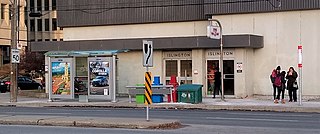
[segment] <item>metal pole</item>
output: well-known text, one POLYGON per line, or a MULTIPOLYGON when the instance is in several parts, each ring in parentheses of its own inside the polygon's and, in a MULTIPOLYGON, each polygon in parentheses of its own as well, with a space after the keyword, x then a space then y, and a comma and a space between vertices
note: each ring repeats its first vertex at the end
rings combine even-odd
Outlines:
POLYGON ((48 102, 53 102, 52 95, 52 86, 53 82, 52 75, 52 68, 51 57, 48 57, 48 78, 46 82, 48 86, 46 88, 48 89, 48 93, 49 97, 48 102))
POLYGON ((224 100, 224 80, 223 65, 223 43, 222 28, 221 23, 217 20, 216 20, 219 25, 221 31, 220 35, 221 33, 220 44, 220 60, 221 76, 221 100, 225 101, 224 100))
POLYGON ((299 104, 301 107, 302 103, 302 45, 299 45, 298 48, 298 61, 299 75, 298 74, 299 80, 299 87, 297 88, 300 88, 299 93, 299 104))
POLYGON ((299 68, 299 104, 301 107, 302 103, 302 68, 299 68))
MULTIPOLYGON (((12 14, 10 15, 11 19, 11 52, 12 50, 17 48, 17 31, 18 27, 17 22, 18 18, 17 17, 19 13, 16 13, 17 9, 17 0, 14 0, 12 4, 12 8, 10 9, 12 14)), ((17 63, 12 63, 12 51, 11 53, 11 73, 10 96, 10 102, 17 102, 17 63)))
MULTIPOLYGON (((146 120, 149 121, 149 103, 146 107, 146 120)), ((149 70, 147 66, 146 69, 147 73, 149 70)))
POLYGON ((116 103, 114 102, 116 102, 116 57, 117 56, 113 55, 112 61, 112 65, 113 77, 112 75, 113 81, 112 80, 113 84, 112 83, 113 87, 113 97, 112 102, 116 103))
POLYGON ((223 31, 222 26, 219 20, 215 19, 210 19, 208 20, 212 22, 213 21, 215 21, 217 23, 220 28, 220 36, 221 34, 220 41, 220 57, 219 62, 221 77, 221 100, 224 101, 224 80, 223 65, 223 38, 222 34, 223 36, 223 31))

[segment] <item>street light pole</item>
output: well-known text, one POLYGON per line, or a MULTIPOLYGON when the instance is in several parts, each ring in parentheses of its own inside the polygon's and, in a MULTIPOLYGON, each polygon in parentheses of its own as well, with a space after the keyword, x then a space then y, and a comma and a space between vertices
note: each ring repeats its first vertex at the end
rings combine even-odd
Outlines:
POLYGON ((17 5, 18 0, 13 0, 11 11, 10 18, 11 16, 11 59, 10 57, 11 65, 11 77, 10 83, 11 81, 10 88, 10 102, 17 102, 17 63, 13 63, 12 60, 13 55, 12 50, 18 49, 17 48, 17 40, 18 24, 18 14, 20 14, 16 12, 18 11, 17 8, 18 8, 17 5))
POLYGON ((218 35, 220 39, 220 57, 219 62, 221 77, 221 100, 224 101, 224 80, 223 65, 223 45, 222 26, 219 20, 215 19, 209 19, 210 23, 210 26, 214 25, 213 24, 213 22, 216 22, 217 23, 219 28, 220 28, 220 35, 218 35))

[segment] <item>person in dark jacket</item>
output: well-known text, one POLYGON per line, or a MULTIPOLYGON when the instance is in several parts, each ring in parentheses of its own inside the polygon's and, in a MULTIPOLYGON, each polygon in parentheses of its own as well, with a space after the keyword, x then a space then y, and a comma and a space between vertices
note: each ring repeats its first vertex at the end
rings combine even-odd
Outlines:
POLYGON ((281 86, 279 90, 278 88, 278 92, 277 99, 280 100, 280 94, 281 96, 281 103, 284 104, 285 104, 284 93, 285 95, 286 82, 285 77, 286 73, 287 72, 283 71, 279 74, 281 74, 281 86))
POLYGON ((278 97, 279 96, 280 96, 282 84, 281 80, 283 79, 283 78, 280 72, 281 68, 282 67, 278 66, 277 67, 274 71, 273 69, 271 76, 270 74, 270 77, 273 87, 274 92, 273 93, 274 99, 274 103, 278 103, 278 97), (277 91, 278 91, 278 96, 276 95, 277 91))
POLYGON ((216 93, 219 92, 221 96, 221 72, 220 74, 218 66, 215 70, 214 77, 214 81, 215 79, 214 83, 215 87, 214 85, 213 98, 215 98, 216 93))
POLYGON ((297 72, 295 71, 293 67, 290 67, 288 72, 287 73, 286 80, 287 78, 287 87, 289 94, 289 102, 293 102, 291 101, 297 102, 297 89, 298 89, 297 85, 296 80, 298 76, 297 72))

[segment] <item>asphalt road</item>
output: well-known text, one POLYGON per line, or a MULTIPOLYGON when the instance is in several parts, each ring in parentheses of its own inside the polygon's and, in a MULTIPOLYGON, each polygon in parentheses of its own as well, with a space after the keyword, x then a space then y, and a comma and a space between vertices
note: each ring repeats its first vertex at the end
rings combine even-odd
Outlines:
MULTIPOLYGON (((46 131, 48 134, 59 131, 66 132, 66 134, 73 133, 81 134, 84 133, 98 133, 96 134, 105 133, 149 133, 152 131, 152 133, 227 133, 278 133, 311 133, 320 134, 320 114, 312 113, 307 113, 263 112, 237 111, 219 111, 197 110, 174 110, 152 109, 150 111, 150 121, 154 118, 165 119, 175 119, 180 120, 185 127, 177 130, 136 130, 116 129, 108 129, 86 128, 86 131, 82 131, 83 128, 46 127, 32 126, 33 130, 25 126, 0 126, 1 131, 0 134, 5 133, 18 133, 27 130, 32 134, 43 133, 42 129, 48 129, 53 131, 46 131)), ((100 117, 145 118, 145 109, 117 109, 95 108, 32 108, 10 107, 0 107, 0 115, 32 115, 65 116, 81 116, 100 117)))

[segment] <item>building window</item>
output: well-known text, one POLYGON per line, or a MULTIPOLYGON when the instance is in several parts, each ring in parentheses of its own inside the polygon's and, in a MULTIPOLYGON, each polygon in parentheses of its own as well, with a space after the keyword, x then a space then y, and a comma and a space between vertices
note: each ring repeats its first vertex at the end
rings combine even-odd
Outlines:
POLYGON ((55 31, 57 30, 57 20, 58 19, 54 18, 52 20, 52 30, 55 31))
POLYGON ((36 20, 32 19, 30 21, 30 31, 35 31, 35 21, 36 20))
POLYGON ((5 19, 5 15, 4 17, 5 11, 5 4, 1 4, 1 19, 5 19))
POLYGON ((37 11, 41 11, 42 7, 41 9, 41 0, 37 0, 37 11))
POLYGON ((45 11, 49 11, 49 0, 45 0, 45 5, 44 9, 45 11))
POLYGON ((30 10, 33 11, 35 7, 34 0, 30 0, 30 10))
POLYGON ((63 38, 61 38, 60 41, 63 41, 63 38))
POLYGON ((45 41, 50 41, 50 39, 45 39, 45 41))
POLYGON ((49 19, 45 19, 45 31, 49 31, 49 19))
POLYGON ((8 11, 9 16, 9 20, 11 20, 11 16, 12 18, 11 13, 12 7, 13 6, 9 5, 9 13, 8 11))
POLYGON ((41 40, 43 39, 38 39, 39 42, 43 41, 41 40))
POLYGON ((178 76, 178 70, 177 66, 178 68, 178 64, 177 60, 166 60, 166 77, 169 77, 173 75, 176 76, 178 76))
POLYGON ((53 39, 53 41, 57 41, 57 39, 53 39))
POLYGON ((52 0, 52 10, 56 10, 56 0, 52 0))
POLYGON ((39 19, 37 20, 38 24, 38 31, 42 31, 42 19, 39 19))

